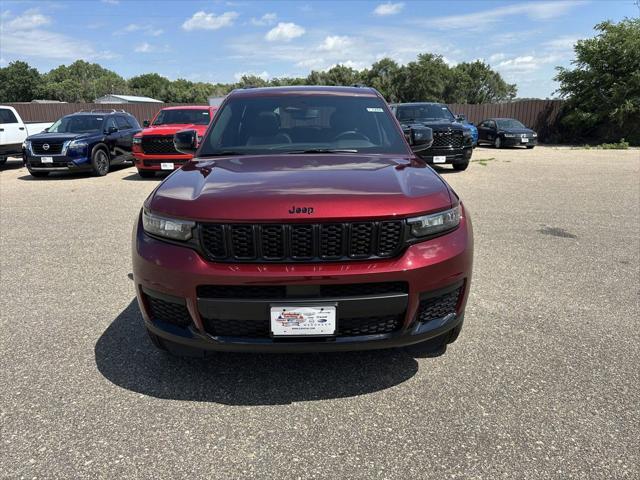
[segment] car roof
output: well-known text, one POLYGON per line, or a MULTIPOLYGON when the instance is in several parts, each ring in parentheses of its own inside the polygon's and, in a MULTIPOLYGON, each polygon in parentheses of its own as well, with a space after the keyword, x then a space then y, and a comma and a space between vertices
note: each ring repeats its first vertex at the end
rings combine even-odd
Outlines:
POLYGON ((64 117, 71 116, 79 115, 90 116, 103 116, 116 115, 118 114, 123 115, 134 116, 130 113, 125 111, 80 111, 64 115, 64 117))
POLYGON ((445 105, 445 104, 437 102, 410 102, 406 103, 398 103, 390 104, 390 106, 396 106, 394 107, 401 106, 411 106, 430 105, 434 105, 441 106, 445 105))
POLYGON ((272 96, 294 94, 325 95, 378 97, 378 93, 375 89, 368 87, 323 86, 288 86, 284 87, 267 87, 251 88, 235 89, 228 95, 233 96, 272 96))
POLYGON ((215 109, 218 107, 215 107, 207 105, 186 105, 182 106, 177 106, 165 107, 160 110, 196 110, 211 109, 211 108, 215 109))

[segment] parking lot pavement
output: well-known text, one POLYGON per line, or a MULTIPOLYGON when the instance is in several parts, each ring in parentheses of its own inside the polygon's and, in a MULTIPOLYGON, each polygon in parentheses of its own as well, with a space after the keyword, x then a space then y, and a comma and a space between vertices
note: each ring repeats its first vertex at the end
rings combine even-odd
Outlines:
POLYGON ((640 264, 640 151, 594 151, 539 147, 532 151, 478 148, 467 172, 441 170, 472 212, 476 242, 474 277, 464 331, 443 357, 421 358, 403 350, 325 355, 220 355, 206 361, 170 358, 155 350, 146 339, 130 278, 130 235, 134 216, 158 180, 139 180, 133 168, 122 168, 103 178, 63 176, 35 180, 17 163, 8 163, 0 173, 1 321, 0 346, 1 478, 404 478, 638 478, 640 474, 639 308, 640 264))

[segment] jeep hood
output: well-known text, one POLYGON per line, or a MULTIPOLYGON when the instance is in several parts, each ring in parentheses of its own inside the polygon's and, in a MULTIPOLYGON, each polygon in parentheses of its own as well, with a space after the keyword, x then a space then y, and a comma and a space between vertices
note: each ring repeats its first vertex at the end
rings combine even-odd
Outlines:
POLYGON ((179 131, 192 129, 198 131, 198 135, 203 135, 209 125, 193 124, 165 124, 163 125, 151 126, 147 127, 142 131, 142 135, 172 135, 179 131))
POLYGON ((197 220, 243 222, 265 221, 271 222, 390 218, 431 212, 449 208, 452 203, 447 185, 433 170, 420 160, 400 155, 315 154, 311 155, 287 154, 281 155, 253 155, 194 160, 169 176, 145 202, 145 207, 159 214, 197 220), (295 208, 313 209, 313 213, 295 213, 295 208))
POLYGON ((72 140, 87 139, 85 138, 95 137, 103 135, 101 132, 81 133, 62 133, 48 132, 44 132, 28 136, 28 140, 42 141, 61 142, 72 140))

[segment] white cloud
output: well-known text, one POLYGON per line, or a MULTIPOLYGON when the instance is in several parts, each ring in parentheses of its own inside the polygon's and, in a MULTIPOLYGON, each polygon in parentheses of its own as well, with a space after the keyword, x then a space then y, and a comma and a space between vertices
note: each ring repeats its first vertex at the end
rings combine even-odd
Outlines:
POLYGON ((266 81, 270 78, 271 78, 269 72, 265 71, 264 71, 260 73, 252 72, 237 72, 233 75, 236 81, 240 81, 244 76, 255 76, 260 78, 266 81))
POLYGON ((336 35, 334 36, 327 36, 324 40, 322 44, 318 48, 318 50, 323 51, 341 51, 347 48, 353 44, 353 40, 347 36, 340 36, 336 35))
POLYGON ((135 52, 144 53, 148 53, 152 51, 152 48, 150 44, 146 42, 143 43, 135 47, 135 52))
POLYGON ((557 51, 572 51, 575 44, 579 39, 578 37, 568 36, 562 36, 542 43, 543 46, 550 50, 557 51))
POLYGON ((294 23, 288 22, 280 22, 277 26, 272 29, 265 35, 265 39, 270 42, 277 41, 283 41, 287 42, 293 39, 301 36, 305 34, 306 30, 302 27, 294 23))
POLYGON ((204 11, 198 11, 190 18, 183 23, 182 28, 188 31, 200 29, 209 30, 216 30, 225 27, 232 26, 235 20, 239 15, 237 12, 231 11, 216 16, 214 13, 207 13, 204 11))
POLYGON ((564 0, 560 1, 531 2, 498 6, 490 10, 483 11, 466 14, 445 16, 425 19, 415 21, 418 23, 445 30, 454 29, 481 30, 486 28, 507 17, 517 15, 524 15, 535 20, 544 20, 556 17, 565 13, 575 7, 585 3, 581 0, 564 0))
POLYGON ((489 61, 492 62, 498 62, 503 60, 507 58, 507 55, 504 53, 499 52, 499 53, 492 54, 489 58, 489 61))
POLYGON ((118 5, 120 2, 120 0, 101 0, 102 3, 113 5, 118 5))
POLYGON ((114 58, 116 55, 109 51, 99 52, 95 51, 89 44, 83 43, 74 38, 53 32, 38 29, 13 31, 9 33, 2 29, 0 33, 0 42, 4 54, 11 54, 15 56, 34 57, 62 60, 92 59, 93 60, 114 58), (50 47, 55 44, 55 48, 50 47))
POLYGON ((263 17, 257 18, 253 18, 251 19, 251 23, 256 26, 266 26, 275 24, 275 23, 277 19, 277 14, 275 13, 267 13, 262 16, 263 17))
POLYGON ((396 3, 389 2, 387 3, 379 4, 374 10, 373 12, 375 15, 382 16, 394 15, 400 13, 404 7, 404 3, 400 2, 396 3))
POLYGON ((43 15, 36 9, 30 9, 9 21, 5 26, 9 29, 33 29, 51 23, 51 19, 43 15))
POLYGON ((115 31, 113 35, 123 35, 127 33, 141 32, 147 35, 156 36, 160 36, 164 31, 158 28, 154 28, 152 25, 130 24, 122 29, 115 31))

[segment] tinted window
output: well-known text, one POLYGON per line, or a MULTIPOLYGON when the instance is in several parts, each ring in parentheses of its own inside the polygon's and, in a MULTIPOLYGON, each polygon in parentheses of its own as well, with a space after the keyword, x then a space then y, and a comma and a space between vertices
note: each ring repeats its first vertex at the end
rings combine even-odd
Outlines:
POLYGON ((441 119, 453 121, 454 117, 446 106, 437 104, 418 104, 416 105, 400 105, 397 107, 396 116, 401 122, 406 121, 431 120, 441 120, 441 119))
POLYGON ((519 129, 526 128, 522 123, 514 119, 500 119, 502 120, 497 120, 498 127, 502 129, 508 129, 512 128, 519 129))
POLYGON ((119 129, 122 130, 130 129, 131 127, 125 118, 121 116, 117 116, 116 118, 116 122, 119 129))
POLYGON ((201 155, 215 154, 224 151, 261 154, 323 149, 333 149, 372 153, 406 153, 406 145, 383 101, 377 97, 367 97, 324 95, 290 95, 231 97, 224 105, 213 128, 203 143, 201 155))
POLYGON ((5 124, 14 123, 18 123, 17 119, 13 112, 11 110, 7 109, 0 109, 0 123, 5 124))
POLYGON ((63 117, 55 122, 48 130, 48 132, 57 133, 93 133, 102 131, 103 125, 104 117, 99 115, 73 115, 69 116, 63 117))
POLYGON ((210 121, 210 114, 208 109, 174 109, 170 110, 161 110, 152 125, 175 124, 187 124, 208 125, 210 121))

